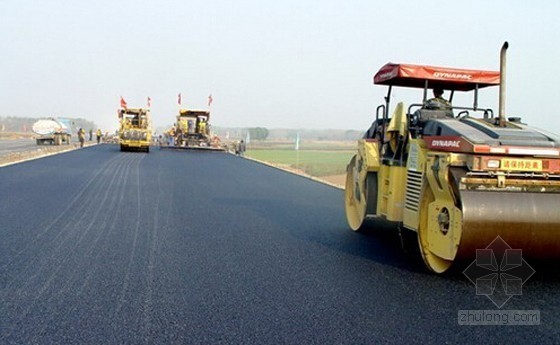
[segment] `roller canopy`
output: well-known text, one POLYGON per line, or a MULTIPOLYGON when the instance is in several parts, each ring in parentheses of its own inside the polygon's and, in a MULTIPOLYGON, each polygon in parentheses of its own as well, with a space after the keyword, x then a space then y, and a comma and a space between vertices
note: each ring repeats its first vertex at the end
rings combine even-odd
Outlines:
POLYGON ((374 77, 374 84, 419 88, 424 88, 427 79, 429 88, 440 88, 450 90, 468 91, 476 89, 476 84, 480 88, 497 85, 500 83, 500 71, 491 71, 460 69, 443 67, 415 65, 409 64, 400 64, 388 63, 381 68, 374 77))

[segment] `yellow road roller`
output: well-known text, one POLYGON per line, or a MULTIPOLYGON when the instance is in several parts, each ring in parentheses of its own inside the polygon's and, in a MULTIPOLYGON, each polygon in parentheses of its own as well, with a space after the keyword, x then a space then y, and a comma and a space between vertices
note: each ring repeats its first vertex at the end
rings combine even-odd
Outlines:
POLYGON ((475 259, 477 249, 484 249, 499 236, 512 248, 522 250, 523 257, 544 260, 560 258, 560 137, 525 124, 521 118, 505 116, 505 94, 506 41, 500 53, 500 71, 490 71, 389 63, 382 67, 374 76, 374 84, 389 86, 385 102, 377 107, 375 120, 358 144, 358 151, 348 164, 345 191, 345 208, 348 224, 352 230, 359 231, 375 223, 370 220, 383 219, 396 224, 402 237, 407 232, 415 238, 426 266, 435 273, 447 272, 454 263, 475 259), (423 91, 423 102, 407 105, 398 102, 389 116, 392 87, 416 88, 423 91), (478 105, 478 91, 495 86, 499 87, 499 107, 497 115, 492 109, 478 105), (452 97, 459 92, 472 93, 473 103, 467 106, 455 104, 452 97), (432 89, 435 97, 429 99, 428 94, 432 89), (447 100, 441 91, 450 93, 447 100))

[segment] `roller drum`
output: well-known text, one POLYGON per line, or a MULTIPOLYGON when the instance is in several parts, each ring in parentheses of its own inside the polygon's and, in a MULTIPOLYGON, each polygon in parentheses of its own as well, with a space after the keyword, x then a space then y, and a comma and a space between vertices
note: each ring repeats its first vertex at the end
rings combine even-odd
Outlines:
POLYGON ((461 198, 463 218, 462 223, 462 234, 456 259, 468 259, 476 257, 476 249, 486 248, 498 235, 513 249, 522 249, 523 257, 538 259, 538 260, 560 258, 560 194, 548 193, 527 193, 505 192, 475 191, 461 191, 461 198))

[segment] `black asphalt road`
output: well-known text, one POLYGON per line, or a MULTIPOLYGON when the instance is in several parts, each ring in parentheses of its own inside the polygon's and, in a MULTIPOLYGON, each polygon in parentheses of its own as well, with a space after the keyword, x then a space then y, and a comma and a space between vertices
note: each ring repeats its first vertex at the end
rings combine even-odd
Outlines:
POLYGON ((460 274, 443 277, 432 275, 401 252, 396 235, 389 232, 352 233, 346 226, 343 207, 343 191, 224 153, 161 151, 155 149, 150 153, 121 153, 115 145, 100 145, 0 169, 0 331, 0 344, 312 344, 445 343, 560 344, 560 283, 557 270, 540 271, 524 285, 522 296, 514 296, 503 309, 541 311, 541 326, 458 326, 458 310, 497 310, 488 298, 476 295, 475 287, 460 274))

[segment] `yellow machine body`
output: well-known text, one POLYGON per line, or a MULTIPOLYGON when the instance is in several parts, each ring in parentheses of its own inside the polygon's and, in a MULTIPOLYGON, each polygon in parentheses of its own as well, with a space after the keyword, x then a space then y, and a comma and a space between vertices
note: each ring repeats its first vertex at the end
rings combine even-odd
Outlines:
POLYGON ((462 152, 452 152, 448 145, 455 149, 458 144, 448 138, 441 140, 411 136, 403 119, 404 104, 399 103, 387 127, 384 141, 373 138, 359 140, 357 153, 347 167, 345 202, 347 218, 350 228, 357 231, 368 225, 367 220, 378 218, 393 222, 418 234, 419 247, 427 267, 438 274, 448 270, 454 262, 475 258, 477 249, 483 249, 499 236, 513 248, 522 249, 524 257, 541 259, 560 258, 560 177, 560 160, 555 157, 560 153, 557 149, 548 151, 552 157, 535 156, 532 152, 543 154, 544 150, 518 149, 492 149, 500 155, 476 149, 456 149, 462 152), (445 145, 440 149, 433 147, 437 145, 445 145))
POLYGON ((172 146, 163 146, 169 149, 173 148, 177 149, 196 150, 225 151, 224 147, 217 136, 212 135, 209 121, 210 117, 210 112, 205 110, 180 109, 176 118, 176 122, 171 134, 174 142, 172 146))
MULTIPOLYGON (((358 143, 358 151, 348 165, 345 193, 345 207, 348 224, 356 232, 372 224, 367 220, 378 218, 397 224, 403 245, 412 235, 428 269, 439 274, 445 272, 456 262, 474 260, 478 250, 485 249, 500 238, 503 250, 513 249, 524 258, 551 261, 560 259, 560 137, 525 124, 518 117, 505 117, 505 79, 506 51, 509 45, 505 41, 500 53, 500 71, 476 70, 389 63, 382 67, 373 78, 375 84, 390 86, 384 103, 376 108, 376 120, 358 143), (399 102, 389 117, 391 91, 394 86, 423 89, 423 102, 406 106, 399 102), (499 103, 498 116, 489 108, 478 105, 478 89, 499 85, 499 103), (473 106, 455 105, 451 102, 455 91, 473 93, 473 106), (449 100, 443 98, 444 90, 452 91, 449 100), (428 99, 428 88, 433 90, 434 98, 428 99)), ((500 268, 516 264, 502 261, 502 256, 493 258, 495 267, 500 268)), ((516 263, 522 259, 516 254, 516 263)))
POLYGON ((150 110, 141 108, 128 108, 124 109, 119 109, 118 113, 119 121, 119 143, 122 151, 142 151, 149 152, 149 149, 152 138, 150 110))

